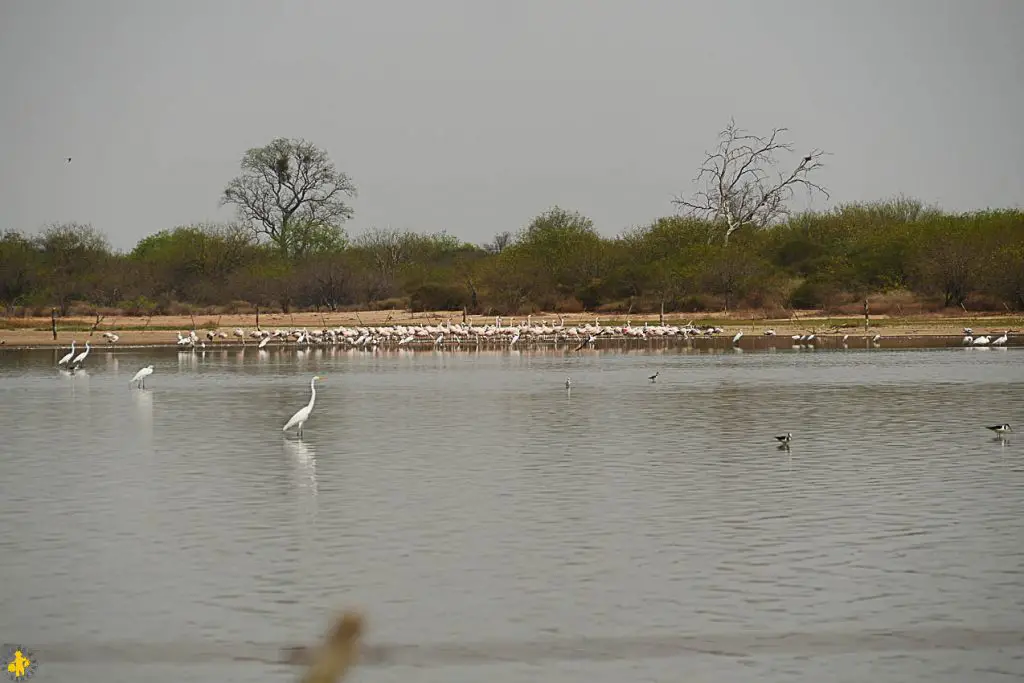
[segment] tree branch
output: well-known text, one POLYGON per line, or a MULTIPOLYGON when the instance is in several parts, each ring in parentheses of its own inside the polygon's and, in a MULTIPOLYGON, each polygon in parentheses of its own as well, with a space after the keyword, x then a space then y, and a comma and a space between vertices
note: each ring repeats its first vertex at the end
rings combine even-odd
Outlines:
POLYGON ((785 128, 774 128, 768 136, 762 137, 747 133, 731 121, 720 133, 718 146, 714 152, 705 152, 705 158, 693 183, 701 187, 690 198, 676 197, 672 203, 691 215, 723 224, 722 236, 725 244, 735 231, 749 225, 756 228, 762 228, 788 213, 787 203, 791 200, 797 186, 804 187, 811 194, 818 192, 829 198, 827 190, 821 185, 809 179, 809 173, 824 167, 820 160, 825 153, 817 148, 801 159, 792 172, 787 174, 779 173, 777 182, 768 182, 769 170, 777 166, 777 152, 793 152, 793 143, 781 141, 781 136, 789 131, 785 128))

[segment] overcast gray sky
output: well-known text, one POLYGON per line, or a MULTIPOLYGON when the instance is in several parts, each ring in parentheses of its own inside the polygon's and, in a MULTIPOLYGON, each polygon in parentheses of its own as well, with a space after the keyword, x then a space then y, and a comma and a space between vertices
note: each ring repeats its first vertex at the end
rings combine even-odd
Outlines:
POLYGON ((552 204, 582 211, 607 235, 673 212, 671 197, 688 188, 703 155, 730 116, 755 133, 786 125, 799 149, 820 147, 832 152, 821 176, 836 202, 873 199, 903 193, 956 210, 1019 205, 1024 179, 1024 3, 1020 0, 730 0, 379 0, 372 2, 293 0, 4 0, 0 5, 0 227, 34 231, 48 222, 89 221, 124 249, 153 231, 191 222, 231 219, 231 209, 218 207, 219 192, 237 172, 242 152, 278 136, 303 137, 324 148, 359 188, 350 235, 374 226, 450 233, 480 243, 503 230, 515 231, 552 204))

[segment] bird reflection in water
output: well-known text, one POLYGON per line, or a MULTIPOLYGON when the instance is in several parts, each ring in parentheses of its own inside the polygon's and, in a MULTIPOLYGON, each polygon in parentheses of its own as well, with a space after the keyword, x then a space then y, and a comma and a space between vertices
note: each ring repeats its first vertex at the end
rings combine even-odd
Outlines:
POLYGON ((137 419, 137 423, 140 427, 140 431, 143 431, 151 436, 153 428, 153 395, 151 390, 147 389, 138 389, 131 392, 132 400, 137 419))
POLYGON ((316 459, 316 453, 313 446, 305 442, 285 438, 282 443, 285 453, 294 466, 297 481, 300 488, 309 490, 315 496, 317 492, 316 459))
POLYGON ((62 379, 69 381, 72 397, 77 394, 76 388, 81 384, 88 395, 88 385, 89 374, 86 370, 81 368, 77 369, 71 369, 57 368, 62 379))

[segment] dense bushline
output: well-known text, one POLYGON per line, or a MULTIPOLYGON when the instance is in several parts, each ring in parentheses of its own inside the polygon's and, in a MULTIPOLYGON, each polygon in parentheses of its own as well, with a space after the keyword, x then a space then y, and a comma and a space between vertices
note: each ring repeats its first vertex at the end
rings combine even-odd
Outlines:
POLYGON ((85 224, 54 225, 35 236, 8 230, 0 240, 0 302, 8 316, 95 311, 149 314, 244 310, 258 306, 265 310, 380 308, 443 309, 498 314, 534 311, 702 311, 744 308, 764 309, 813 308, 852 312, 866 296, 899 291, 928 309, 965 306, 973 310, 1024 310, 1024 212, 1007 209, 951 215, 902 198, 874 203, 846 205, 825 213, 806 213, 769 228, 737 232, 727 246, 715 238, 715 225, 695 218, 667 217, 611 238, 601 237, 587 217, 557 207, 538 217, 516 235, 500 234, 488 245, 467 244, 450 235, 373 230, 352 240, 328 240, 286 257, 238 225, 178 227, 143 238, 130 253, 114 252, 104 234, 85 224))

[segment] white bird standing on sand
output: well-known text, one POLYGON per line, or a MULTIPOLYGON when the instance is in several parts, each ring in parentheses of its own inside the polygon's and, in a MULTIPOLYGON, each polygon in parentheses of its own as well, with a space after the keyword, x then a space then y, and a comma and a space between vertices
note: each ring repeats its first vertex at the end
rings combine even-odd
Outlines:
POLYGON ((1004 423, 1004 424, 986 427, 1000 436, 1012 432, 1010 425, 1004 423))
POLYGON ((154 369, 153 364, 148 366, 144 367, 137 372, 130 381, 130 385, 132 384, 139 383, 139 388, 144 388, 144 384, 145 378, 152 374, 154 369))
POLYGON ((57 362, 58 366, 64 365, 68 363, 74 357, 75 347, 75 342, 73 339, 71 346, 70 351, 57 362))
POLYGON ((90 350, 90 345, 87 340, 85 347, 85 351, 80 354, 71 361, 71 365, 77 368, 81 366, 86 358, 89 354, 90 350))
POLYGON ((313 376, 310 382, 311 397, 307 405, 297 411, 288 421, 281 430, 286 431, 293 427, 297 427, 297 435, 301 438, 304 423, 308 420, 310 416, 315 403, 316 395, 315 382, 322 379, 320 376, 313 376))

